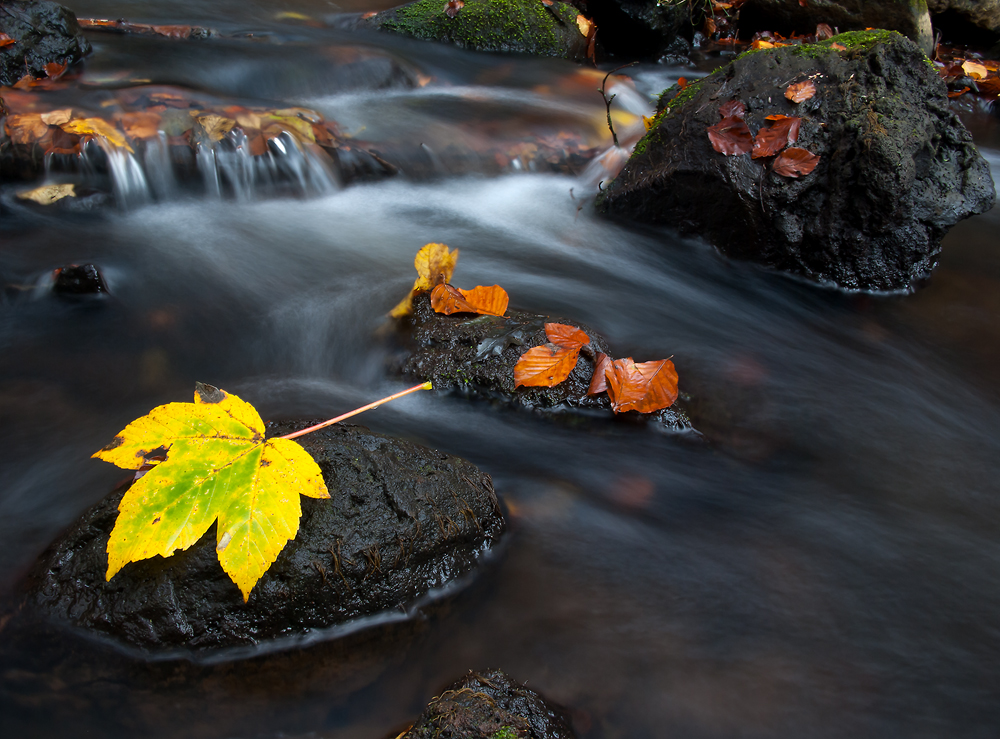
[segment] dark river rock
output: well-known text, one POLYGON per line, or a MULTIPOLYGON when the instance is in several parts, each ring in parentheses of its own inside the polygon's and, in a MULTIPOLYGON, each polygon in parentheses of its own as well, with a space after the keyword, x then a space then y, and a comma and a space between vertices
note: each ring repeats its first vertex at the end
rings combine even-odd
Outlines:
MULTIPOLYGON (((427 293, 414 297, 412 316, 400 320, 398 336, 403 349, 393 362, 393 368, 402 375, 432 381, 435 389, 444 390, 510 407, 516 407, 546 414, 563 414, 570 412, 569 419, 590 415, 607 416, 613 411, 606 393, 587 395, 598 352, 614 357, 604 338, 588 327, 566 319, 509 309, 504 317, 463 314, 446 315, 435 313, 427 293), (575 367, 567 379, 553 387, 515 387, 514 368, 522 354, 532 347, 547 344, 545 323, 562 323, 580 328, 591 338, 590 349, 582 351, 575 367)), ((675 405, 647 415, 631 411, 620 415, 634 421, 652 419, 673 431, 692 431, 692 426, 684 410, 675 405)))
POLYGON ((950 111, 943 82, 917 47, 896 32, 858 33, 840 35, 820 44, 747 53, 685 90, 670 89, 661 98, 657 123, 640 143, 623 171, 598 199, 598 208, 609 215, 671 225, 704 234, 725 254, 852 290, 903 291, 930 274, 940 254, 940 238, 961 219, 989 210, 996 197, 989 169, 959 118, 950 111), (745 119, 752 133, 765 127, 767 115, 801 116, 801 128, 795 145, 821 157, 814 172, 793 179, 771 172, 770 158, 753 159, 749 153, 728 157, 714 150, 706 131, 720 120, 720 106, 731 100, 746 103, 745 119), (785 90, 792 83, 815 79, 816 95, 797 105, 786 99, 785 90), (833 42, 848 47, 838 51, 833 42))
POLYGON ((571 739, 575 736, 568 719, 561 710, 548 703, 535 691, 516 682, 499 669, 470 673, 450 686, 431 701, 412 727, 402 734, 397 739, 562 739, 571 739))
POLYGON ((45 1, 13 0, 3 3, 0 14, 0 31, 17 42, 0 48, 0 85, 11 86, 27 74, 37 77, 46 76, 45 66, 51 63, 74 64, 91 52, 91 46, 82 34, 73 12, 57 3, 45 1))
MULTIPOLYGON (((489 477, 465 460, 353 426, 336 425, 299 438, 321 467, 332 500, 303 499, 299 532, 254 588, 247 603, 217 562, 214 526, 193 546, 168 558, 156 557, 129 564, 108 583, 104 578, 107 565, 106 545, 125 486, 121 487, 89 510, 44 555, 29 577, 26 610, 150 653, 189 652, 254 645, 271 640, 299 637, 364 617, 406 608, 430 593, 468 577, 504 531, 505 524, 489 477)), ((304 423, 270 424, 270 436, 306 427, 304 423)))
POLYGON ((454 44, 460 47, 482 51, 516 52, 558 57, 581 61, 587 57, 588 39, 577 24, 578 11, 571 5, 557 1, 548 6, 534 0, 466 0, 463 7, 448 9, 448 3, 435 0, 419 0, 375 14, 361 20, 362 26, 422 39, 454 44))

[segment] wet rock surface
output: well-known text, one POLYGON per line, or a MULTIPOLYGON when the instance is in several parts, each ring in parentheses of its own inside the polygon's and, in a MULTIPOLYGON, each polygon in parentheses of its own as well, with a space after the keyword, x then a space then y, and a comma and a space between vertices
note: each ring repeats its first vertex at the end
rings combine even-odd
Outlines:
POLYGON ((45 65, 52 63, 71 65, 83 59, 91 50, 91 46, 82 33, 73 12, 54 2, 42 1, 13 0, 3 2, 0 6, 0 31, 17 42, 0 48, 0 85, 11 86, 27 74, 39 77, 46 76, 45 65))
MULTIPOLYGON (((239 590, 219 566, 215 549, 215 525, 189 550, 129 564, 108 583, 106 545, 125 485, 98 503, 48 549, 27 579, 24 611, 151 653, 194 652, 252 645, 285 637, 291 639, 367 616, 403 610, 431 592, 470 574, 506 528, 489 477, 465 460, 353 426, 335 425, 298 439, 321 467, 332 500, 303 499, 299 532, 257 584, 245 605, 239 590)), ((279 435, 310 425, 303 423, 268 424, 268 435, 279 435)))
POLYGON ((516 682, 500 670, 471 672, 433 699, 411 728, 396 739, 571 739, 575 736, 568 719, 561 710, 546 702, 538 693, 516 682))
POLYGON ((703 235, 727 255, 849 289, 902 292, 929 275, 937 261, 942 236, 960 219, 989 210, 996 198, 988 165, 973 144, 971 136, 949 107, 944 84, 916 46, 893 31, 842 34, 819 44, 746 53, 684 91, 672 88, 662 95, 657 123, 638 145, 621 175, 598 197, 598 210, 613 216, 671 225, 703 235), (803 118, 795 145, 821 156, 815 171, 795 179, 774 174, 768 158, 752 160, 751 155, 725 156, 713 150, 706 129, 720 121, 719 106, 732 99, 746 103, 745 121, 753 134, 765 125, 766 116, 778 114, 803 118), (797 106, 784 97, 788 84, 813 79, 818 92, 797 106))
MULTIPOLYGON (((615 357, 602 337, 588 327, 566 319, 508 309, 505 317, 456 314, 449 316, 433 312, 428 294, 414 296, 412 316, 401 320, 397 335, 402 348, 393 363, 393 369, 403 375, 422 380, 431 380, 435 389, 452 391, 466 396, 544 413, 571 411, 577 414, 611 415, 611 405, 605 393, 594 396, 586 395, 594 372, 596 351, 615 357), (582 351, 576 366, 565 381, 551 388, 514 386, 514 367, 522 354, 532 347, 547 343, 544 325, 549 322, 578 326, 591 338, 590 348, 582 351)), ((684 411, 676 403, 671 407, 648 415, 632 411, 619 415, 633 420, 651 419, 674 431, 688 431, 693 428, 684 411)))
POLYGON ((360 21, 360 26, 422 39, 453 44, 465 48, 482 51, 514 52, 581 60, 587 57, 588 39, 577 24, 578 11, 571 5, 557 1, 547 6, 536 0, 466 0, 463 7, 457 8, 439 0, 419 0, 381 12, 360 21))
POLYGON ((88 263, 80 265, 68 265, 54 270, 52 274, 52 289, 55 294, 65 297, 108 295, 108 289, 106 281, 96 265, 88 263))
POLYGON ((926 54, 933 50, 933 34, 926 0, 882 0, 874 3, 869 0, 812 0, 805 2, 798 0, 747 0, 740 8, 740 23, 747 28, 778 31, 786 35, 793 32, 812 33, 820 22, 843 31, 874 29, 893 30, 903 34, 919 45, 926 54))
POLYGON ((926 0, 929 10, 933 15, 936 28, 939 22, 945 25, 950 21, 960 20, 976 28, 985 30, 995 35, 1000 35, 1000 0, 926 0), (954 16, 950 20, 947 15, 954 16))
POLYGON ((703 20, 697 9, 686 3, 661 3, 656 0, 578 0, 575 5, 585 11, 598 27, 598 41, 603 50, 615 56, 632 59, 648 59, 655 61, 666 53, 689 50, 686 43, 678 35, 683 30, 689 38, 693 30, 691 22, 703 20))

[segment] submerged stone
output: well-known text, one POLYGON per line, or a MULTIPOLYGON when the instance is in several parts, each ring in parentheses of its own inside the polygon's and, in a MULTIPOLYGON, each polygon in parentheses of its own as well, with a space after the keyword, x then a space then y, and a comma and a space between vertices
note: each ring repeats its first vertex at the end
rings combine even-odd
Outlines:
POLYGON ((655 124, 636 148, 621 175, 598 197, 597 210, 613 216, 670 225, 703 235, 726 254, 850 290, 904 291, 929 274, 937 262, 941 238, 958 220, 989 210, 996 198, 988 164, 972 144, 972 137, 948 105, 945 86, 928 60, 913 43, 894 31, 845 33, 822 43, 749 52, 683 90, 673 87, 662 94, 655 124), (816 170, 793 179, 773 172, 773 157, 753 159, 750 153, 728 156, 714 150, 706 129, 720 122, 720 105, 737 100, 746 106, 745 121, 754 135, 767 126, 767 116, 782 115, 802 118, 795 146, 820 157, 816 170), (812 80, 816 95, 797 104, 784 97, 789 84, 812 80))
POLYGON ((452 685, 432 700, 413 725, 396 739, 571 739, 575 736, 568 718, 562 710, 546 702, 538 693, 514 681, 500 669, 480 672, 472 672, 452 685))
MULTIPOLYGON (((587 392, 594 372, 596 353, 600 352, 613 357, 604 338, 588 327, 565 319, 509 309, 504 317, 464 314, 445 315, 433 312, 428 293, 414 296, 412 316, 400 320, 397 334, 401 350, 393 363, 395 371, 405 376, 432 381, 435 389, 452 391, 466 396, 547 414, 555 414, 570 411, 576 416, 588 415, 611 416, 612 409, 606 393, 590 396, 587 392), (533 347, 547 344, 544 325, 551 322, 577 326, 590 337, 590 345, 581 352, 579 360, 567 379, 553 387, 515 387, 514 368, 522 354, 533 347)), ((632 411, 619 415, 634 420, 653 419, 671 431, 691 431, 692 426, 684 410, 676 403, 670 407, 648 415, 632 411)))
MULTIPOLYGON (((292 642, 315 631, 343 625, 361 618, 402 612, 433 592, 469 577, 506 528, 489 476, 462 459, 342 423, 297 439, 319 464, 332 499, 303 498, 299 532, 253 589, 247 603, 217 561, 215 525, 195 545, 168 558, 158 556, 126 565, 110 582, 105 581, 108 538, 127 486, 122 486, 86 512, 41 558, 26 582, 25 611, 152 654, 202 652, 286 639, 292 642)), ((268 424, 268 436, 279 435, 310 425, 306 423, 268 424)))
POLYGON ((52 289, 54 293, 68 297, 105 295, 109 293, 106 281, 96 265, 88 263, 80 265, 68 265, 54 270, 52 274, 52 289))
POLYGON ((3 2, 0 14, 0 31, 13 39, 16 43, 0 47, 0 86, 11 86, 27 74, 37 78, 46 76, 45 65, 53 63, 71 65, 83 59, 91 50, 90 44, 82 34, 74 13, 68 9, 54 2, 25 0, 12 0, 3 2))
POLYGON ((465 48, 482 51, 515 52, 580 60, 587 58, 588 44, 587 32, 577 22, 578 12, 573 6, 557 0, 548 6, 537 0, 466 0, 461 7, 441 0, 418 0, 411 3, 377 13, 360 21, 362 26, 427 40, 449 43, 465 48))

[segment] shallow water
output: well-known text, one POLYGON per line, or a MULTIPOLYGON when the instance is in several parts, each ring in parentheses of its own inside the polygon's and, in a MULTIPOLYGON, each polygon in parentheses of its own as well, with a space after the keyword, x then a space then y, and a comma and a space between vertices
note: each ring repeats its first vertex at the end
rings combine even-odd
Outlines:
MULTIPOLYGON (((580 737, 994 736, 1000 721, 1000 496, 1000 390, 995 369, 1000 358, 1000 214, 995 210, 954 228, 930 284, 906 297, 845 296, 725 259, 705 244, 662 229, 630 228, 598 220, 584 202, 595 181, 542 173, 456 174, 444 167, 431 179, 395 178, 306 197, 211 198, 185 193, 96 215, 18 211, 4 215, 0 275, 25 289, 2 304, 0 320, 0 590, 5 596, 47 543, 122 476, 89 456, 129 421, 161 403, 189 398, 195 379, 216 384, 254 403, 265 417, 334 415, 403 387, 385 373, 384 315, 410 287, 413 253, 430 240, 461 248, 457 285, 502 284, 518 308, 573 317, 602 332, 618 355, 644 360, 673 355, 693 416, 711 444, 614 423, 580 428, 453 398, 421 394, 365 414, 365 425, 468 457, 490 473, 509 510, 511 534, 498 563, 365 678, 246 693, 223 688, 200 700, 200 687, 127 682, 98 701, 89 685, 72 717, 45 709, 42 697, 62 675, 32 675, 17 693, 0 694, 0 725, 30 736, 381 737, 400 730, 441 688, 470 669, 498 667, 571 710, 580 737), (72 262, 95 262, 104 270, 113 298, 98 304, 60 302, 36 287, 51 269, 72 262)), ((87 73, 95 86, 113 71, 239 100, 304 104, 386 146, 464 147, 473 162, 488 136, 568 130, 602 143, 604 106, 592 82, 569 63, 469 53, 386 37, 363 37, 274 17, 288 9, 315 17, 378 7, 370 3, 91 3, 77 3, 77 14, 157 22, 195 22, 267 37, 193 43, 97 35, 87 73), (385 83, 386 60, 425 85, 385 83), (375 61, 343 74, 345 48, 375 61)), ((969 121, 998 180, 1000 144, 994 120, 982 115, 969 121)), ((635 69, 641 93, 653 94, 686 69, 635 69)), ((18 666, 0 666, 9 685, 19 681, 18 666)))

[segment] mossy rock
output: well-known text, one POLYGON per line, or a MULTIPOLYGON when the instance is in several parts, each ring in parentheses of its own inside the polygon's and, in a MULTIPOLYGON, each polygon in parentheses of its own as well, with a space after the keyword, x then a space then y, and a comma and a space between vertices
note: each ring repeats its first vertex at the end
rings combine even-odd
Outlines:
POLYGON ((930 274, 937 261, 942 236, 959 220, 988 210, 996 199, 989 166, 972 143, 972 137, 949 107, 946 89, 932 65, 915 44, 893 31, 859 31, 842 34, 821 43, 749 51, 686 89, 670 88, 662 95, 653 127, 637 145, 626 167, 598 198, 598 211, 615 217, 665 224, 702 235, 731 257, 748 260, 823 283, 856 290, 907 291, 930 274), (750 153, 730 157, 714 151, 706 130, 720 121, 720 104, 737 99, 746 105, 745 121, 753 135, 767 125, 767 117, 778 114, 802 118, 796 146, 820 157, 815 171, 795 179, 775 174, 770 157, 753 159, 750 153), (784 97, 788 84, 812 79, 817 91, 813 97, 796 105, 784 97))
POLYGON ((571 5, 557 1, 547 7, 539 0, 467 0, 451 17, 446 11, 448 4, 443 0, 420 0, 378 13, 361 21, 360 25, 421 39, 449 43, 465 48, 482 51, 522 53, 563 58, 580 61, 586 58, 588 41, 577 22, 578 11, 571 5))

